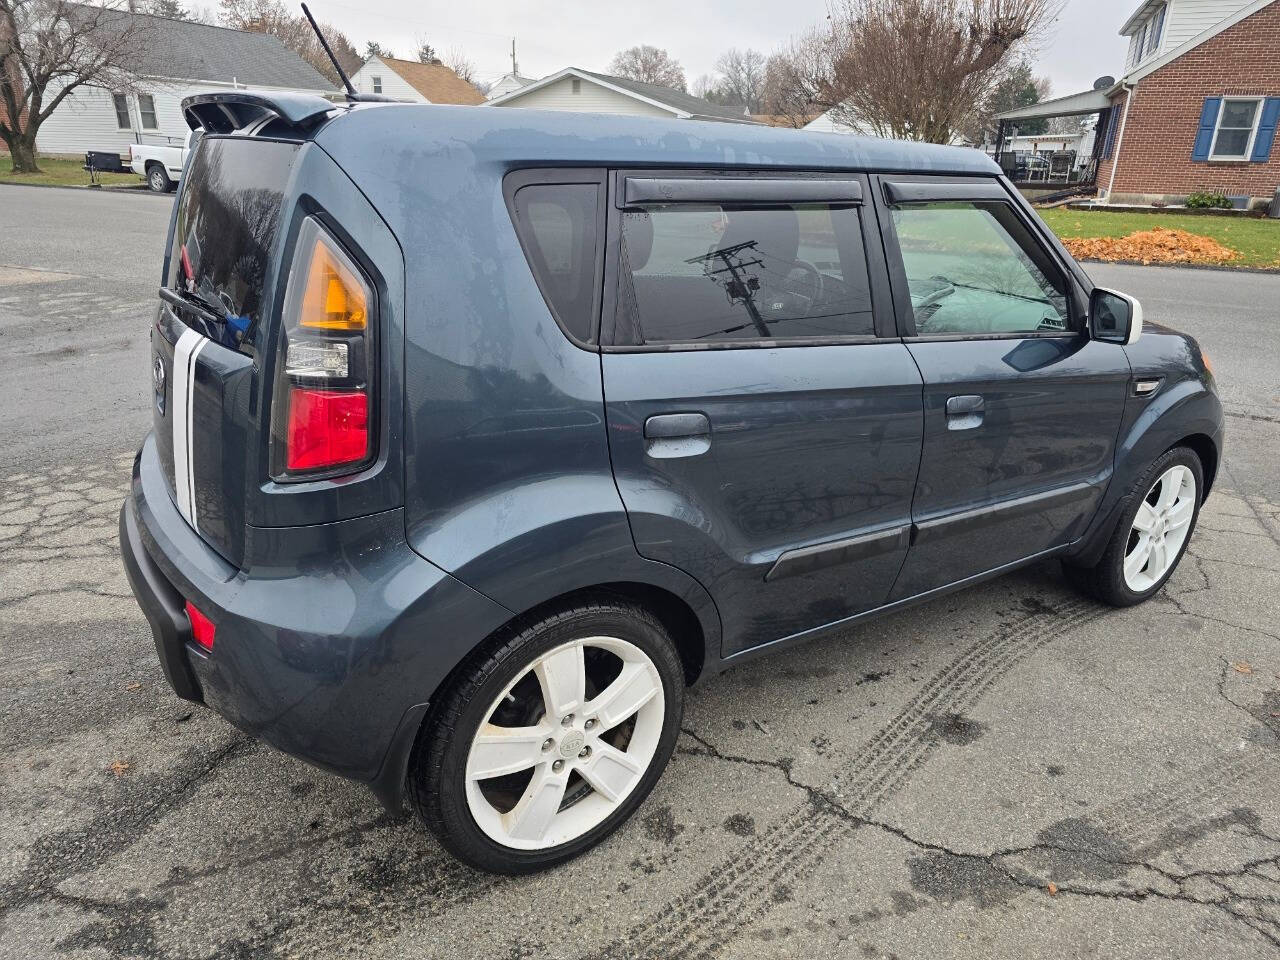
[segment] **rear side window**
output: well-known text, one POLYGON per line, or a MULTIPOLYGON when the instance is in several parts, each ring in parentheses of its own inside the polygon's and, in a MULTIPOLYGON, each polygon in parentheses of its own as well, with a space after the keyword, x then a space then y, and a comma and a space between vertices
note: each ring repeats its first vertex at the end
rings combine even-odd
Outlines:
POLYGON ((533 184, 519 188, 514 195, 514 209, 516 224, 535 278, 555 317, 570 335, 584 343, 593 340, 593 320, 596 303, 600 240, 599 222, 601 185, 594 182, 533 184))
POLYGON ((629 344, 690 343, 784 339, 826 339, 874 335, 872 305, 858 207, 822 204, 758 207, 700 204, 676 204, 623 212, 616 325, 616 342, 629 344))
POLYGON ((919 336, 998 335, 1065 332, 1071 325, 1065 278, 1011 209, 1004 202, 949 202, 909 204, 894 208, 892 214, 919 336))

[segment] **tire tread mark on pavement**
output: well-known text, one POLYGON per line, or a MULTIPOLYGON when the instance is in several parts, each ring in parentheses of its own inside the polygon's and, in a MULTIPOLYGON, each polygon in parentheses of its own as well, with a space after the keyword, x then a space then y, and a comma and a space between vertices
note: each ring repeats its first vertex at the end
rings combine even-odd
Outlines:
POLYGON ((832 848, 836 840, 858 828, 857 821, 899 790, 935 748, 934 717, 949 713, 963 713, 1001 677, 1042 645, 1103 614, 1104 609, 1084 599, 1072 599, 1048 613, 1035 612, 971 645, 925 684, 912 700, 831 778, 825 792, 841 799, 842 812, 806 802, 705 874, 692 892, 671 901, 598 954, 607 957, 693 957, 714 954, 734 932, 756 921, 770 910, 774 892, 832 848))

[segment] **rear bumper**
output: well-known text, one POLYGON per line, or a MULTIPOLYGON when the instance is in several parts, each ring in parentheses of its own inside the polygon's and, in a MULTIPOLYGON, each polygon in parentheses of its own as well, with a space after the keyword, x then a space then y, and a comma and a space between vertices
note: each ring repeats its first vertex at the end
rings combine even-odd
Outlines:
POLYGON ((151 627, 164 675, 178 696, 205 705, 245 731, 290 754, 347 777, 369 783, 388 805, 398 806, 405 765, 428 700, 461 657, 512 615, 414 553, 405 542, 402 510, 398 509, 348 521, 304 527, 248 528, 244 567, 236 569, 205 544, 178 512, 165 483, 152 438, 148 437, 135 460, 131 492, 121 511, 119 546, 133 591, 151 627), (193 644, 184 605, 188 599, 217 626, 213 650, 208 655, 193 644))

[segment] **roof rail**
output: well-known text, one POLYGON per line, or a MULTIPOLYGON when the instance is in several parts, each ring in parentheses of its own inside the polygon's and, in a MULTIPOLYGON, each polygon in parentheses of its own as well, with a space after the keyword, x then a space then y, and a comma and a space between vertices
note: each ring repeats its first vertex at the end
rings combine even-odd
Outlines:
POLYGON ((183 99, 181 104, 186 121, 192 129, 203 129, 209 133, 228 133, 243 129, 256 121, 277 117, 296 127, 304 128, 314 125, 331 111, 338 109, 338 105, 317 95, 286 92, 235 90, 194 95, 183 99))

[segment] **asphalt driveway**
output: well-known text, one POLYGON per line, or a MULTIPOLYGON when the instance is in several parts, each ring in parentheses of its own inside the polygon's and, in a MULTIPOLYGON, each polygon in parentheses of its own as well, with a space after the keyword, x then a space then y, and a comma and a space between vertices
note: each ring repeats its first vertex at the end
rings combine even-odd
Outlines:
POLYGON ((1114 612, 1073 595, 1051 563, 738 669, 693 689, 677 754, 654 793, 616 837, 571 865, 528 879, 497 879, 457 866, 411 818, 386 816, 365 790, 270 750, 168 691, 116 556, 115 523, 133 449, 150 421, 146 338, 170 204, 167 198, 0 187, 0 689, 0 957, 167 958, 358 955, 364 957, 1133 957, 1256 957, 1280 954, 1280 275, 1091 265, 1095 280, 1139 295, 1149 318, 1195 333, 1212 357, 1229 415, 1228 455, 1185 561, 1162 596, 1138 609, 1114 612))

